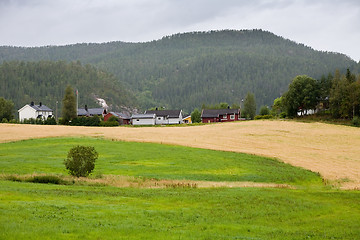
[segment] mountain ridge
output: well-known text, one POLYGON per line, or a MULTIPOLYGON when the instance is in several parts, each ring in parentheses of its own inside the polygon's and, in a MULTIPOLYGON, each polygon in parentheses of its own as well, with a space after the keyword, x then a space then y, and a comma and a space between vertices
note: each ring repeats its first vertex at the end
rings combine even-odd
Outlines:
POLYGON ((276 35, 269 31, 256 30, 229 30, 181 33, 164 37, 160 39, 142 43, 111 42, 105 43, 86 43, 62 46, 30 48, 0 47, 0 62, 12 60, 29 61, 79 61, 85 64, 89 64, 111 73, 116 77, 116 81, 135 93, 142 109, 157 106, 164 106, 168 108, 182 108, 189 112, 195 107, 199 107, 203 104, 213 104, 221 102, 238 103, 244 98, 247 92, 255 92, 258 108, 262 105, 271 105, 273 100, 286 90, 288 85, 296 75, 305 74, 315 78, 320 78, 322 74, 334 73, 335 68, 345 72, 346 68, 358 69, 356 62, 344 54, 338 53, 319 51, 276 35))

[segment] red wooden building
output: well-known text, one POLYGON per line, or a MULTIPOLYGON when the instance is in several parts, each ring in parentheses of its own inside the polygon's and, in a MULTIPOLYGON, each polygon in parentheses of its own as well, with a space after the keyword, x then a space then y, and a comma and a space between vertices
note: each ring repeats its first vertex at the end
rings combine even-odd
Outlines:
POLYGON ((240 115, 240 110, 238 109, 203 109, 202 112, 201 116, 203 124, 204 123, 219 122, 223 122, 236 121, 240 120, 239 113, 240 115))
POLYGON ((131 121, 130 122, 131 118, 130 115, 123 113, 114 112, 111 112, 107 113, 104 117, 104 121, 108 121, 108 119, 112 116, 116 117, 120 125, 129 125, 131 121))

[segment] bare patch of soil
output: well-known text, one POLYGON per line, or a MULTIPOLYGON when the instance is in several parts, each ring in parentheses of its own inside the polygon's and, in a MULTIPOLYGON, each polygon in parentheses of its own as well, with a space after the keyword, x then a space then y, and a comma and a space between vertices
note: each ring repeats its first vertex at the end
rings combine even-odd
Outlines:
POLYGON ((249 121, 186 127, 115 127, 111 128, 99 127, 46 126, 36 125, 26 125, 0 124, 0 142, 7 142, 33 138, 82 136, 103 137, 108 139, 141 142, 151 142, 180 145, 209 149, 247 153, 277 158, 282 161, 320 173, 323 177, 331 182, 338 182, 342 189, 360 189, 360 128, 319 123, 305 123, 286 121, 265 120, 267 121, 249 121))

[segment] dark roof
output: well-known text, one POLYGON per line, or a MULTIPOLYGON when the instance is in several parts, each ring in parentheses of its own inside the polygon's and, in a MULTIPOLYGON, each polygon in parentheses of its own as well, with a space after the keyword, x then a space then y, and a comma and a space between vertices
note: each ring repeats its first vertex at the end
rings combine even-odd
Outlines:
POLYGON ((204 118, 219 117, 220 115, 231 114, 239 114, 239 109, 204 109, 202 112, 201 117, 204 118))
POLYGON ((131 119, 131 116, 129 114, 125 113, 113 112, 111 112, 109 113, 116 117, 124 119, 131 119))
POLYGON ((36 110, 37 111, 48 111, 48 112, 53 110, 48 107, 44 105, 31 105, 30 103, 29 107, 30 106, 36 110))
POLYGON ((81 116, 87 116, 102 115, 104 111, 104 109, 102 108, 90 108, 86 111, 85 109, 78 109, 78 114, 76 115, 81 116))
POLYGON ((150 111, 146 111, 145 114, 156 114, 156 116, 166 116, 170 118, 178 118, 181 112, 181 110, 148 110, 150 111))

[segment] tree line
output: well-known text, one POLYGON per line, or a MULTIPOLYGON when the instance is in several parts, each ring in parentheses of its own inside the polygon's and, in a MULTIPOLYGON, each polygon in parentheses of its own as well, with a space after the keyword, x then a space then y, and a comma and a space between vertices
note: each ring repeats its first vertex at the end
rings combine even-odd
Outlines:
POLYGON ((298 115, 305 115, 310 111, 312 113, 319 112, 317 113, 329 114, 334 118, 352 119, 352 118, 360 116, 360 75, 353 74, 348 68, 345 74, 341 74, 339 70, 336 70, 334 75, 330 74, 327 76, 322 76, 318 81, 306 75, 300 75, 294 78, 290 85, 288 90, 281 98, 275 99, 273 106, 274 111, 278 113, 285 112, 288 117, 295 117, 298 115))

